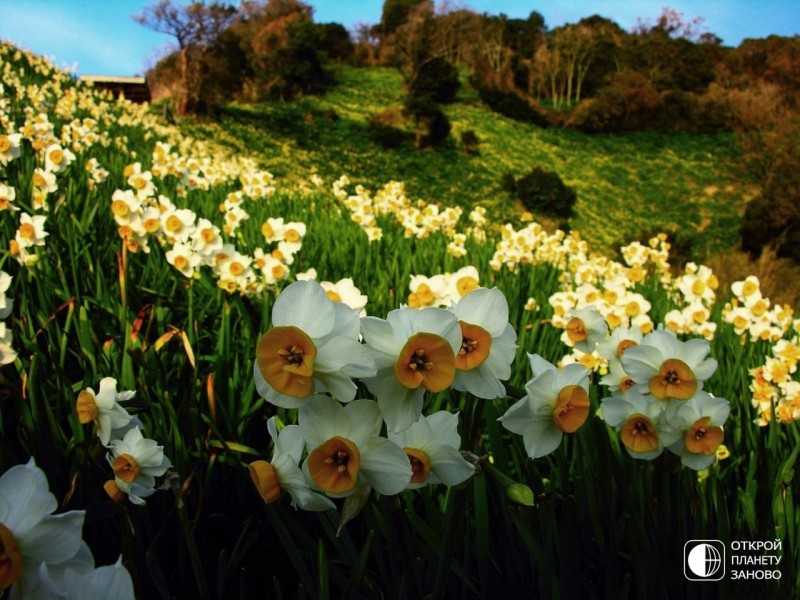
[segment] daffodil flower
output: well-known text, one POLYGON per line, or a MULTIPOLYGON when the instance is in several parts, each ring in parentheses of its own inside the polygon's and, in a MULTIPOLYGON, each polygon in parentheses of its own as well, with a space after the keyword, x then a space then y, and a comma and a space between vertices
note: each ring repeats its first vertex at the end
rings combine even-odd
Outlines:
POLYGON ((455 378, 457 353, 461 347, 463 336, 455 315, 447 310, 438 308, 427 308, 420 310, 401 308, 389 312, 386 320, 375 317, 365 317, 361 319, 361 329, 367 346, 374 357, 378 371, 375 377, 365 379, 364 383, 376 398, 384 419, 391 430, 400 431, 408 427, 421 416, 424 392, 440 392, 450 388, 455 378))
POLYGON ((13 299, 6 297, 5 293, 9 288, 12 281, 12 277, 4 271, 0 271, 0 319, 6 319, 13 310, 13 299))
POLYGON ((384 495, 396 494, 405 489, 411 479, 412 471, 408 457, 398 445, 379 435, 382 424, 381 412, 374 401, 361 399, 342 405, 328 396, 315 395, 299 409, 298 423, 306 443, 308 456, 302 467, 318 489, 333 497, 349 496, 362 486, 367 485, 384 495))
POLYGON ((683 465, 696 470, 708 468, 716 459, 716 452, 724 439, 723 426, 730 413, 730 405, 727 399, 713 396, 701 391, 688 401, 672 405, 668 419, 675 424, 682 434, 679 439, 670 445, 669 449, 680 457, 683 465))
POLYGON ((574 346, 583 352, 591 354, 599 343, 605 338, 608 331, 608 326, 602 314, 592 307, 588 307, 571 311, 562 338, 568 345, 574 346))
POLYGON ((341 402, 349 402, 355 397, 356 387, 351 378, 372 377, 375 373, 375 365, 367 350, 359 341, 359 319, 355 311, 342 303, 330 300, 319 283, 312 281, 300 281, 291 284, 284 289, 276 300, 272 312, 272 327, 259 339, 254 366, 254 376, 258 393, 271 404, 286 408, 299 408, 309 396, 316 392, 330 392, 341 402))
POLYGON ((17 352, 12 348, 13 337, 11 329, 7 326, 5 322, 0 322, 0 366, 14 362, 17 356, 17 352))
POLYGON ((538 458, 551 453, 560 445, 564 433, 574 433, 585 421, 589 412, 588 386, 589 380, 589 370, 580 364, 570 364, 560 370, 538 355, 529 355, 534 377, 525 386, 526 396, 513 405, 508 410, 499 420, 507 430, 523 436, 523 443, 530 458, 538 458))
POLYGON ((109 376, 100 381, 99 390, 97 394, 91 387, 81 391, 77 398, 76 411, 81 424, 93 423, 102 444, 107 446, 113 433, 125 429, 131 421, 131 415, 118 403, 133 397, 135 393, 131 391, 117 393, 117 381, 109 376))
POLYGON ((616 327, 611 334, 600 341, 597 346, 597 350, 606 360, 610 362, 615 359, 620 360, 627 349, 638 345, 642 341, 643 337, 641 330, 637 327, 626 328, 624 327, 616 327))
POLYGON ((428 416, 423 416, 416 422, 400 433, 388 432, 388 438, 403 449, 411 465, 412 475, 408 489, 420 488, 426 485, 442 483, 449 486, 459 485, 475 473, 475 467, 460 454, 461 438, 457 431, 458 416, 445 411, 440 411, 428 416))
POLYGON ((270 435, 274 443, 274 451, 270 462, 260 460, 249 464, 249 471, 255 486, 265 503, 271 503, 278 500, 282 490, 288 491, 292 499, 292 505, 306 510, 321 511, 336 507, 328 498, 311 490, 306 477, 299 466, 305 445, 301 429, 298 425, 288 425, 278 432, 275 416, 271 417, 267 424, 270 435))
POLYGON ((621 359, 624 370, 637 383, 631 389, 643 394, 649 393, 662 400, 673 398, 680 400, 688 400, 694 396, 696 392, 703 389, 703 383, 716 371, 717 363, 715 359, 706 357, 710 350, 710 345, 706 340, 694 339, 682 342, 673 334, 664 330, 657 330, 644 337, 639 345, 627 349, 621 359))
POLYGON ((47 478, 31 458, 27 464, 13 467, 0 476, 0 590, 11 588, 11 598, 40 598, 44 594, 40 568, 43 564, 59 577, 64 570, 71 566, 79 567, 91 558, 91 553, 81 537, 85 511, 71 511, 56 515, 52 514, 58 506, 57 499, 49 492, 47 478))
POLYGON ((508 380, 511 375, 511 364, 514 360, 516 349, 516 333, 508 322, 508 304, 502 292, 496 288, 488 289, 482 288, 473 291, 461 299, 451 310, 458 320, 462 335, 461 345, 456 355, 456 372, 453 386, 456 390, 469 392, 480 398, 491 399, 505 396, 505 388, 500 380, 508 380))
POLYGON ((131 428, 122 439, 113 440, 110 444, 110 452, 107 459, 113 470, 115 477, 113 481, 106 485, 106 492, 114 499, 119 499, 119 491, 126 495, 134 504, 141 505, 145 503, 144 499, 155 492, 155 477, 163 475, 171 465, 169 459, 164 456, 163 447, 158 445, 154 440, 144 438, 139 428, 131 428))
POLYGON ((607 398, 602 401, 601 414, 605 422, 619 431, 622 442, 631 456, 638 459, 652 460, 663 452, 664 447, 675 442, 681 435, 680 430, 672 427, 665 417, 664 403, 653 401, 652 397, 629 391, 629 392, 607 398))

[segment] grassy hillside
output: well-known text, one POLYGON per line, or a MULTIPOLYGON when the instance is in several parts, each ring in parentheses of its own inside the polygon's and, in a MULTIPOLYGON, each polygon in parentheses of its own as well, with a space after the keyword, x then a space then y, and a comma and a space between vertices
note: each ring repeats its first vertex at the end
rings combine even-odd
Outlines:
POLYGON ((346 173, 353 181, 374 189, 391 180, 405 181, 408 196, 446 205, 484 205, 498 221, 518 217, 519 209, 499 185, 502 174, 511 171, 517 178, 537 166, 555 171, 578 192, 577 215, 570 224, 598 249, 613 249, 620 242, 657 230, 669 231, 679 242, 695 236, 694 252, 699 259, 733 244, 748 187, 734 171, 735 149, 732 135, 664 134, 588 135, 573 131, 545 129, 507 119, 488 110, 470 87, 463 87, 457 103, 444 107, 453 125, 451 147, 440 150, 414 150, 410 143, 396 150, 384 150, 367 137, 367 118, 388 108, 402 108, 402 79, 394 69, 342 69, 337 87, 324 96, 289 104, 229 105, 221 111, 222 134, 207 125, 192 125, 196 135, 211 135, 241 151, 261 153, 269 169, 278 177, 305 178, 313 169, 328 181, 346 173), (462 131, 474 130, 480 140, 480 156, 466 156, 457 141, 462 131))

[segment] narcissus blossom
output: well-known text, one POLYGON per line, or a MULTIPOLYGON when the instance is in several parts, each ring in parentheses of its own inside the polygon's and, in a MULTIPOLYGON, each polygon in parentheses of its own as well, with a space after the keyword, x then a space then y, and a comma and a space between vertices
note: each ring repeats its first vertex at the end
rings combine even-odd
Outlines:
POLYGON ((394 431, 400 431, 408 427, 418 419, 422 411, 424 391, 439 392, 449 389, 455 378, 457 353, 461 347, 463 336, 455 315, 447 310, 438 308, 426 308, 418 310, 407 307, 390 311, 386 320, 375 317, 365 317, 361 319, 361 329, 367 346, 374 357, 378 371, 375 377, 364 379, 365 384, 375 397, 388 427, 394 431))
POLYGON ((586 353, 592 353, 598 344, 605 338, 608 331, 608 326, 602 314, 592 307, 573 310, 569 314, 562 339, 568 345, 573 346, 586 353))
POLYGON ((331 497, 343 497, 354 493, 359 487, 367 485, 384 495, 396 494, 405 489, 411 479, 412 469, 407 456, 397 444, 379 435, 382 425, 381 411, 374 401, 361 399, 342 405, 328 396, 315 395, 299 409, 298 423, 306 443, 308 456, 302 467, 317 487, 331 497))
POLYGON ((601 408, 602 418, 611 426, 616 428, 620 433, 621 441, 631 456, 635 458, 650 460, 661 454, 665 446, 675 442, 681 435, 680 430, 672 426, 665 417, 664 404, 641 394, 631 391, 604 399, 601 408))
POLYGON ((355 311, 344 304, 330 300, 321 285, 314 281, 301 281, 290 284, 280 294, 272 307, 272 327, 259 339, 254 366, 254 374, 258 393, 270 403, 286 408, 299 408, 313 392, 329 392, 342 402, 349 402, 355 397, 356 387, 351 378, 373 377, 376 371, 374 362, 365 347, 359 343, 359 319, 355 311))
POLYGON ((265 503, 271 503, 277 501, 284 490, 291 496, 293 506, 312 511, 320 511, 336 507, 329 499, 311 490, 306 476, 299 467, 306 442, 298 425, 287 425, 279 433, 275 417, 271 417, 266 425, 274 444, 273 456, 269 462, 261 460, 250 463, 249 470, 253 483, 265 503))
POLYGON ((155 492, 155 478, 163 475, 171 465, 170 461, 164 454, 162 446, 158 446, 155 440, 144 438, 139 428, 131 428, 122 439, 113 440, 110 444, 110 453, 107 459, 113 470, 115 479, 107 484, 106 491, 114 499, 119 499, 119 492, 126 494, 134 504, 144 505, 144 499, 155 492))
POLYGON ((516 334, 513 328, 508 322, 508 304, 502 292, 496 288, 489 289, 484 288, 473 291, 462 298, 451 310, 458 320, 462 336, 461 345, 456 355, 456 372, 453 386, 456 390, 469 392, 480 398, 489 399, 505 396, 505 388, 501 381, 510 379, 511 373, 511 364, 514 360, 516 349, 516 334))
POLYGON ((673 398, 680 400, 688 400, 698 391, 702 390, 704 382, 713 374, 717 366, 717 360, 706 357, 711 349, 707 340, 693 339, 684 342, 679 340, 673 333, 663 330, 657 330, 644 337, 639 345, 627 349, 621 358, 624 370, 637 383, 631 389, 643 394, 649 393, 662 400, 673 398))
POLYGON ((59 507, 56 499, 49 491, 46 477, 31 458, 26 465, 19 465, 11 468, 0 477, 0 590, 11 588, 11 599, 42 598, 43 584, 39 569, 44 565, 59 579, 66 568, 83 564, 92 555, 81 537, 85 512, 76 510, 56 515, 51 514, 59 507))
POLYGON ((398 433, 388 431, 388 438, 403 449, 411 465, 412 475, 408 488, 410 489, 422 487, 426 485, 442 483, 449 486, 459 485, 475 473, 475 467, 460 454, 461 438, 457 431, 458 423, 458 416, 443 410, 428 416, 423 416, 408 428, 398 433))
POLYGON ((368 297, 361 292, 355 285, 352 278, 345 278, 335 282, 322 281, 321 285, 330 299, 337 302, 341 302, 358 312, 359 316, 365 316, 366 312, 365 307, 368 301, 368 297))
POLYGON ((507 430, 523 435, 523 443, 530 458, 536 458, 551 454, 560 444, 564 433, 572 433, 582 426, 588 416, 590 404, 588 394, 589 370, 580 364, 571 364, 559 369, 538 355, 529 355, 534 377, 525 385, 526 397, 511 406, 499 420, 507 430))
POLYGON ((94 423, 97 434, 103 445, 108 445, 112 435, 115 431, 119 435, 131 422, 131 416, 119 402, 128 400, 134 397, 135 392, 131 391, 116 392, 117 381, 109 376, 100 380, 99 389, 97 393, 91 388, 87 388, 79 393, 76 406, 76 411, 81 424, 94 423))
POLYGON ((730 413, 730 405, 727 399, 716 397, 702 391, 686 402, 672 405, 667 416, 670 422, 675 424, 681 434, 678 440, 670 445, 669 449, 680 457, 683 465, 696 470, 708 468, 716 459, 716 452, 723 440, 723 425, 730 413))

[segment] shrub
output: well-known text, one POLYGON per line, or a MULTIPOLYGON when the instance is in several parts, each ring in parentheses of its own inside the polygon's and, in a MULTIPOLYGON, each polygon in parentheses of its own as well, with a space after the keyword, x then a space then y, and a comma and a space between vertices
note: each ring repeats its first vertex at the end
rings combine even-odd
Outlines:
POLYGON ((478 148, 480 141, 474 130, 466 130, 461 133, 460 139, 464 152, 469 155, 479 155, 480 152, 478 148))
POLYGON ((410 134, 397 126, 396 125, 402 122, 402 116, 399 110, 395 109, 387 109, 387 110, 369 117, 367 123, 367 134, 371 140, 386 149, 393 149, 397 148, 410 139, 410 134))
POLYGON ((573 189, 565 185, 557 173, 536 167, 515 182, 515 191, 516 195, 525 207, 529 211, 553 217, 567 219, 574 215, 574 205, 577 199, 577 194, 573 189))
POLYGON ((750 202, 746 208, 740 231, 742 249, 755 259, 761 254, 763 249, 768 247, 773 248, 778 258, 788 258, 800 265, 800 208, 797 203, 799 196, 797 186, 793 193, 786 189, 779 191, 768 187, 763 194, 750 202))
POLYGON ((493 111, 515 120, 531 123, 540 127, 547 127, 549 123, 547 117, 541 109, 537 109, 529 100, 512 91, 506 91, 496 87, 485 87, 472 77, 471 83, 478 93, 481 100, 493 111))
POLYGON ((415 146, 419 148, 428 146, 435 147, 442 146, 448 140, 451 129, 450 121, 441 109, 429 97, 410 96, 406 98, 404 112, 415 122, 415 146))
POLYGON ((512 195, 516 196, 516 180, 512 172, 505 172, 501 177, 501 189, 506 192, 512 195))
POLYGON ((650 80, 642 74, 632 70, 624 70, 614 75, 606 86, 600 89, 596 97, 582 102, 575 108, 566 122, 566 126, 589 132, 607 132, 632 131, 651 128, 653 120, 663 106, 663 98, 650 80))
POLYGON ((451 103, 455 101, 457 92, 460 85, 457 68, 443 58, 437 57, 422 65, 415 79, 411 82, 408 92, 409 96, 426 97, 437 103, 451 103))

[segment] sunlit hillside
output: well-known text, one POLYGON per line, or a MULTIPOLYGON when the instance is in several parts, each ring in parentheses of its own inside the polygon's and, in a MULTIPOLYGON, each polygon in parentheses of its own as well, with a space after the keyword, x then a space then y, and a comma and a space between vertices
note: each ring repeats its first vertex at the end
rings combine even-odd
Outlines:
POLYGON ((222 135, 216 127, 186 126, 198 135, 214 137, 238 149, 262 156, 276 175, 295 179, 306 178, 312 170, 327 179, 346 174, 355 182, 374 190, 391 180, 404 181, 409 197, 467 208, 478 203, 490 210, 492 219, 518 221, 521 208, 501 187, 501 177, 507 172, 519 177, 536 166, 557 172, 578 193, 577 214, 568 224, 596 247, 609 251, 623 242, 664 230, 692 249, 696 260, 734 245, 745 202, 753 194, 753 186, 737 171, 735 143, 732 134, 679 134, 645 133, 591 135, 556 128, 546 129, 508 119, 489 110, 464 81, 457 102, 444 108, 452 123, 451 144, 442 150, 414 150, 410 142, 390 151, 370 140, 367 129, 368 118, 392 108, 400 114, 403 100, 402 80, 397 70, 341 68, 338 86, 320 97, 309 97, 293 103, 224 106, 220 111, 222 135), (462 132, 473 130, 479 139, 479 155, 466 155, 459 140, 462 132))

